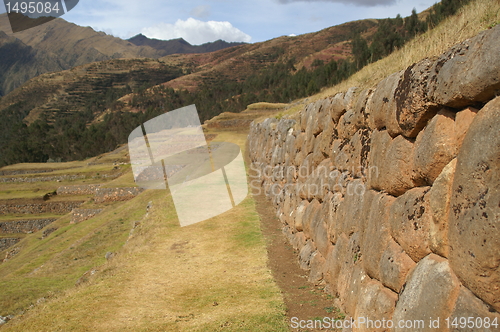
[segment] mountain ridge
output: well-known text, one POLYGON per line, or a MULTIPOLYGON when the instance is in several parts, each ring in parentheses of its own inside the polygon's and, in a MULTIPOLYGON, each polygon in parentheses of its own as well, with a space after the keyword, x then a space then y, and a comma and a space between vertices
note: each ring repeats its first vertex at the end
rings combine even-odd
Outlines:
MULTIPOLYGON (((154 48, 149 45, 136 45, 129 41, 94 30, 90 27, 82 27, 61 18, 55 19, 45 24, 13 34, 6 14, 0 14, 0 53, 3 65, 0 65, 0 97, 10 92, 30 79, 44 73, 65 70, 94 62, 122 58, 149 58, 156 59, 173 53, 164 45, 170 45, 168 41, 156 43, 154 48)), ((235 46, 229 43, 222 43, 214 42, 199 47, 195 46, 185 47, 186 50, 210 51, 215 49, 235 46)), ((178 52, 186 52, 181 48, 177 48, 178 52)))
POLYGON ((172 54, 206 53, 220 50, 225 48, 247 44, 242 42, 227 42, 220 39, 213 42, 209 42, 199 45, 192 45, 182 38, 180 38, 165 40, 150 38, 140 33, 126 40, 137 46, 149 46, 157 50, 166 52, 165 56, 172 54))

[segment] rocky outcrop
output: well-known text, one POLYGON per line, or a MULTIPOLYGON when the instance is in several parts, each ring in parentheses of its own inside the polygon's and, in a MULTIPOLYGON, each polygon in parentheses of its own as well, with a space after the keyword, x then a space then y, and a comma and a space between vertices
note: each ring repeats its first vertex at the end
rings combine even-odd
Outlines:
MULTIPOLYGON (((420 330, 429 330, 430 319, 439 320, 441 330, 454 330, 444 327, 446 318, 479 317, 500 320, 500 102, 500 30, 498 26, 452 48, 441 56, 424 60, 386 78, 373 89, 362 90, 354 88, 308 105, 293 119, 267 119, 260 123, 252 123, 248 143, 252 166, 259 175, 251 181, 252 188, 263 189, 274 205, 285 235, 298 254, 299 265, 310 272, 310 281, 325 284, 345 312, 355 319, 368 317, 373 320, 424 321, 426 326, 420 330)), ((361 326, 358 331, 404 330, 397 327, 376 329, 361 326)))
POLYGON ((75 224, 92 218, 103 211, 102 209, 74 209, 72 212, 71 219, 70 223, 75 224))

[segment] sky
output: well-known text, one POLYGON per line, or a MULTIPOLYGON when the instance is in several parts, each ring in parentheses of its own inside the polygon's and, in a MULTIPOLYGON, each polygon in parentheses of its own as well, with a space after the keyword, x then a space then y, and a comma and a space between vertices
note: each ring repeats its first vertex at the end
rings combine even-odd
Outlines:
MULTIPOLYGON (((413 8, 420 12, 434 4, 438 0, 241 0, 237 1, 221 0, 183 0, 179 1, 163 0, 80 0, 77 6, 61 18, 81 26, 89 26, 98 31, 102 31, 120 38, 126 39, 141 33, 151 38, 168 40, 182 37, 191 44, 196 45, 221 39, 230 42, 242 42, 255 43, 286 35, 297 35, 317 31, 332 26, 359 19, 395 17, 399 13, 404 17, 410 15, 413 8)), ((5 7, 0 5, 0 12, 5 12, 5 7)))

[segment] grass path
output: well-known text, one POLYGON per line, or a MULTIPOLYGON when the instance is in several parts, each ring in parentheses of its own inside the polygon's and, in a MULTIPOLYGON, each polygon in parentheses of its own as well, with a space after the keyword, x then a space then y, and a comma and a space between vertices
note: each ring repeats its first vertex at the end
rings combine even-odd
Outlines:
MULTIPOLYGON (((260 219, 255 210, 255 203, 250 195, 237 207, 221 215, 197 224, 181 228, 178 223, 172 201, 167 192, 149 190, 128 202, 125 209, 143 209, 151 201, 153 207, 135 230, 133 235, 112 259, 94 268, 95 274, 88 273, 86 281, 46 300, 42 300, 22 315, 15 318, 0 329, 4 331, 288 331, 282 296, 267 266, 266 246, 260 227, 260 219)), ((243 134, 231 135, 237 143, 245 142, 243 134)), ((107 216, 113 216, 113 212, 109 211, 107 216)))

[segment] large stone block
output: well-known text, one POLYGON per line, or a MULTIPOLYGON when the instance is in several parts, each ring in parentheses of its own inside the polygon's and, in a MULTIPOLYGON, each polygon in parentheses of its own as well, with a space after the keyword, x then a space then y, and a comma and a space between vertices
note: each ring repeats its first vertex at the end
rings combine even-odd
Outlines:
POLYGON ((324 279, 328 286, 329 292, 336 297, 338 297, 338 277, 340 272, 341 260, 344 256, 347 249, 348 238, 345 234, 341 234, 338 240, 336 245, 334 245, 327 255, 325 264, 324 279))
POLYGON ((311 259, 313 254, 316 250, 312 241, 308 240, 304 246, 301 249, 299 253, 299 264, 301 268, 305 270, 309 270, 310 269, 310 265, 311 259))
POLYGON ((328 202, 323 203, 328 205, 329 210, 327 222, 328 238, 331 242, 335 244, 337 240, 338 235, 337 230, 340 227, 337 225, 338 219, 341 217, 337 213, 339 207, 343 200, 343 197, 341 193, 331 193, 328 202))
POLYGON ((450 267, 447 260, 431 253, 430 255, 420 261, 408 277, 406 285, 398 300, 393 317, 396 332, 417 331, 436 331, 437 329, 429 325, 430 321, 439 319, 441 324, 451 315, 460 289, 460 283, 450 267), (409 326, 401 328, 398 323, 399 321, 410 322, 414 325, 410 329, 409 326))
MULTIPOLYGON (((390 205, 394 202, 395 198, 385 194, 378 193, 372 195, 374 196, 369 207, 365 211, 364 216, 367 221, 363 228, 364 229, 362 241, 363 266, 370 277, 381 280, 381 275, 379 263, 386 247, 391 239, 390 226, 388 221, 390 205)), ((369 194, 373 191, 371 191, 366 194, 369 194)))
POLYGON ((366 129, 359 129, 350 139, 336 140, 333 143, 331 153, 331 159, 336 168, 341 171, 347 171, 354 177, 365 177, 368 170, 368 158, 371 148, 371 138, 370 140, 371 132, 366 129))
POLYGON ((342 308, 344 308, 344 311, 351 316, 354 316, 359 302, 360 297, 364 296, 362 292, 365 286, 370 280, 370 279, 361 266, 358 264, 353 267, 352 273, 346 294, 348 295, 344 298, 341 298, 339 303, 342 308))
POLYGON ((358 300, 356 310, 354 316, 355 321, 358 323, 356 331, 365 332, 386 331, 390 331, 389 324, 383 324, 383 321, 388 321, 392 319, 393 313, 398 299, 398 295, 390 290, 384 287, 378 282, 374 280, 371 280, 363 284, 362 288, 357 297, 358 300))
POLYGON ((335 125, 331 119, 327 119, 325 125, 325 127, 321 134, 317 136, 321 138, 318 139, 319 142, 320 150, 325 156, 326 157, 328 157, 331 151, 332 141, 338 137, 335 125))
POLYGON ((344 99, 344 93, 337 93, 333 98, 331 103, 330 114, 331 117, 334 122, 334 123, 338 123, 339 120, 341 116, 345 113, 346 109, 346 107, 344 99))
POLYGON ((315 245, 320 253, 321 253, 323 257, 327 256, 329 245, 330 247, 330 242, 328 238, 328 232, 326 222, 327 214, 326 216, 327 204, 322 202, 322 208, 316 216, 311 225, 311 235, 312 239, 315 243, 315 245))
POLYGON ((389 220, 393 237, 413 260, 417 262, 430 253, 430 237, 429 230, 431 221, 432 223, 428 199, 429 187, 418 187, 410 190, 395 200, 391 207, 389 220))
POLYGON ((322 130, 321 126, 320 125, 321 120, 318 106, 316 103, 312 103, 307 106, 307 125, 305 131, 307 137, 311 137, 319 134, 322 130))
POLYGON ((450 331, 471 332, 480 331, 489 332, 498 331, 500 326, 500 313, 491 311, 489 306, 475 296, 466 288, 462 286, 459 293, 454 309, 450 317, 449 323, 453 323, 455 321, 458 325, 452 325, 450 331), (459 320, 464 318, 472 317, 473 324, 467 326, 468 320, 465 325, 459 320))
POLYGON ((307 206, 303 216, 303 220, 302 224, 303 228, 303 231, 306 237, 306 238, 310 239, 311 237, 312 231, 312 227, 311 227, 314 220, 316 220, 317 216, 321 209, 321 205, 318 200, 314 199, 313 199, 309 205, 307 206))
POLYGON ((354 134, 354 133, 360 129, 368 128, 366 107, 367 101, 371 96, 373 91, 372 89, 365 89, 356 96, 356 100, 353 104, 352 108, 348 109, 341 117, 337 126, 338 134, 339 138, 345 138, 350 139, 354 134))
POLYGON ((368 179, 369 187, 379 191, 385 191, 390 194, 395 196, 399 196, 415 186, 413 172, 413 152, 414 146, 412 142, 401 135, 392 140, 387 131, 373 131, 371 138, 371 150, 369 154, 368 171, 369 175, 368 179))
POLYGON ((415 182, 422 185, 431 185, 441 172, 444 167, 457 155, 458 150, 455 132, 455 113, 445 109, 443 109, 429 122, 426 128, 419 133, 415 142, 415 152, 413 161, 415 172, 415 182))
POLYGON ((464 138, 470 126, 478 111, 478 110, 472 107, 469 107, 457 113, 455 119, 455 137, 457 148, 458 150, 461 146, 464 138))
POLYGON ((362 230, 362 227, 367 215, 368 208, 371 204, 374 195, 372 191, 367 191, 364 183, 361 179, 357 179, 350 182, 346 189, 346 194, 343 201, 339 205, 337 209, 337 219, 335 233, 344 233, 349 235, 362 230))
POLYGON ((448 235, 448 220, 450 205, 451 194, 453 178, 456 167, 456 158, 446 165, 441 173, 434 182, 434 183, 429 192, 429 205, 432 216, 432 222, 430 224, 430 249, 435 253, 444 257, 448 257, 449 252, 448 235))
POLYGON ((389 76, 381 81, 377 86, 371 97, 367 102, 366 108, 366 112, 368 115, 367 123, 372 130, 380 130, 387 129, 391 136, 394 137, 401 133, 397 120, 396 115, 397 108, 395 98, 394 99, 395 92, 403 73, 402 70, 389 76))
POLYGON ((310 264, 310 272, 309 274, 308 281, 317 285, 318 284, 323 280, 323 276, 325 269, 325 264, 326 260, 325 259, 321 254, 320 252, 316 251, 311 255, 310 264))
POLYGON ((355 233, 350 236, 346 247, 344 250, 343 255, 339 257, 340 261, 340 268, 338 276, 337 290, 339 294, 339 298, 342 303, 345 303, 348 297, 350 296, 349 291, 353 277, 354 269, 356 265, 362 265, 359 259, 360 251, 360 233, 355 233))
POLYGON ((427 84, 430 74, 430 69, 434 63, 431 59, 425 59, 407 68, 404 72, 399 82, 394 95, 397 109, 396 114, 397 121, 403 135, 407 137, 416 137, 420 131, 437 112, 442 107, 431 101, 428 95, 427 84))
POLYGON ((402 289, 404 284, 405 284, 408 273, 414 268, 416 264, 392 238, 387 245, 379 261, 380 277, 380 281, 387 287, 399 294, 402 289))
POLYGON ((296 209, 295 218, 295 229, 300 232, 304 231, 303 230, 303 224, 304 216, 306 209, 309 204, 310 203, 306 200, 302 200, 301 202, 296 209))
POLYGON ((330 144, 324 141, 328 141, 324 132, 322 132, 315 138, 314 142, 312 161, 313 168, 317 167, 321 162, 327 158, 329 158, 328 154, 323 152, 325 149, 324 144, 330 144))
POLYGON ((432 68, 431 77, 428 83, 429 89, 429 94, 434 102, 443 105, 455 108, 462 108, 469 105, 486 102, 499 95, 500 89, 500 42, 500 25, 491 29, 483 31, 476 36, 461 43, 453 47, 439 57, 432 68))
POLYGON ((450 262, 454 270, 467 288, 498 311, 500 310, 500 162, 500 97, 490 102, 478 112, 465 137, 457 158, 457 164, 453 182, 449 223, 450 262))

